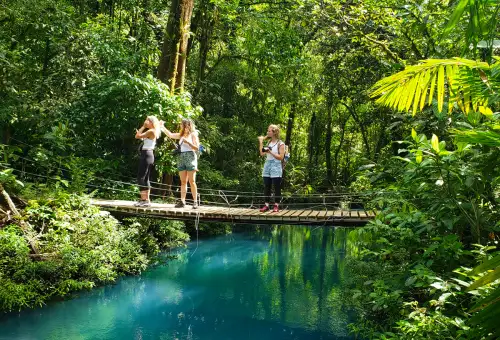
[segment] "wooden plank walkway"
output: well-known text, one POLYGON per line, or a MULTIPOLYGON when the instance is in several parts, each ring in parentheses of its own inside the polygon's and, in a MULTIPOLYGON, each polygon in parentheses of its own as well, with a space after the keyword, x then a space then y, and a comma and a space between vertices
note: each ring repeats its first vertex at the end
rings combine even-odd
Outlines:
POLYGON ((375 216, 374 212, 362 210, 294 210, 290 209, 281 211, 277 213, 268 212, 262 213, 257 209, 220 207, 210 206, 201 206, 197 209, 193 209, 190 205, 184 208, 174 208, 174 204, 166 204, 152 203, 150 207, 134 207, 134 202, 130 201, 112 200, 92 199, 91 204, 98 206, 102 209, 128 215, 143 216, 169 219, 186 220, 195 220, 198 216, 200 221, 215 222, 225 222, 243 224, 276 224, 309 225, 340 226, 363 226, 375 216))

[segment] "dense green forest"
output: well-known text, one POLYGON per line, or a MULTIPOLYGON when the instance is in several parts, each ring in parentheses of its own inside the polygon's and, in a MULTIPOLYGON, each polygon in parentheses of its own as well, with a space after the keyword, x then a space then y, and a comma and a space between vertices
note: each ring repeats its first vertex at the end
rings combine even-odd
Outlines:
MULTIPOLYGON (((361 338, 400 339, 492 339, 500 337, 496 323, 500 316, 500 161, 500 19, 499 0, 416 1, 382 0, 335 1, 331 0, 0 0, 0 182, 2 191, 0 217, 0 310, 6 311, 41 305, 50 298, 115 280, 119 275, 139 273, 155 262, 160 249, 179 246, 188 240, 193 227, 179 222, 133 218, 119 221, 89 205, 88 195, 136 200, 139 194, 135 179, 138 159, 135 132, 147 115, 158 115, 171 130, 176 130, 181 117, 193 117, 207 151, 200 159, 199 187, 252 192, 262 190, 257 138, 273 123, 282 126, 282 138, 290 148, 291 158, 285 172, 285 192, 305 195, 342 192, 363 193, 365 206, 377 210, 377 217, 367 226, 351 232, 348 239, 357 250, 349 258, 347 291, 360 316, 350 329, 361 338)), ((176 183, 176 171, 171 142, 163 138, 158 149, 154 177, 158 187, 154 197, 176 195, 168 186, 176 183)))

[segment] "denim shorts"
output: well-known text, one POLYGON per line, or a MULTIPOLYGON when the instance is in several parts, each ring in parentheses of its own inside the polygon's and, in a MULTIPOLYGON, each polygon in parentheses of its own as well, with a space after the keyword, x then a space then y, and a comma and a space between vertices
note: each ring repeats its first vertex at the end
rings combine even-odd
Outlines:
POLYGON ((282 177, 282 165, 280 160, 266 160, 262 173, 262 177, 278 178, 282 177))
POLYGON ((178 155, 178 159, 177 166, 178 171, 197 171, 198 169, 197 156, 193 150, 193 152, 189 151, 187 152, 182 152, 178 155))

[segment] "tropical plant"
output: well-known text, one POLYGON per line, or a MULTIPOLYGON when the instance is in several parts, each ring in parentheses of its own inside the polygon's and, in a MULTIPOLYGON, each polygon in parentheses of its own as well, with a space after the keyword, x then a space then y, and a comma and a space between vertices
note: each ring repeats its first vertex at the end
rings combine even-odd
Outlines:
POLYGON ((426 104, 431 105, 436 96, 438 111, 442 113, 445 100, 448 104, 448 113, 456 106, 465 113, 469 113, 471 109, 487 115, 492 115, 492 109, 498 101, 500 86, 500 58, 495 57, 496 63, 491 65, 487 63, 460 58, 446 59, 433 59, 425 60, 420 64, 407 67, 405 70, 380 80, 373 86, 372 97, 378 97, 377 102, 398 110, 412 111, 414 115, 419 111, 423 110, 426 104))
POLYGON ((498 339, 500 336, 500 329, 498 326, 498 321, 500 317, 500 255, 496 255, 482 263, 469 273, 469 276, 478 278, 474 282, 467 287, 467 291, 481 296, 471 308, 470 312, 474 314, 470 321, 471 324, 479 326, 487 339, 498 339))

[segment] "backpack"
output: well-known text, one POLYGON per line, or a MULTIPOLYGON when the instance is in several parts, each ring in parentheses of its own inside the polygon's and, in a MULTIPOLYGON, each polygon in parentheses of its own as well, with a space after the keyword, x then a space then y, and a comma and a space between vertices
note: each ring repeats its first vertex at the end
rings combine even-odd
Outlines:
MULTIPOLYGON (((289 159, 290 158, 289 149, 288 145, 285 144, 284 158, 281 161, 282 169, 284 170, 289 159)), ((278 154, 280 154, 280 148, 281 144, 284 144, 281 140, 277 143, 279 143, 278 150, 278 154)))
MULTIPOLYGON (((284 157, 281 161, 283 171, 284 170, 289 159, 290 158, 289 149, 288 145, 285 145, 284 157)), ((278 149, 278 154, 279 152, 279 147, 278 149)))

